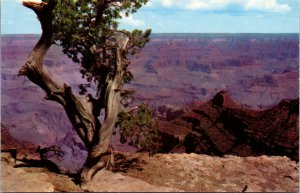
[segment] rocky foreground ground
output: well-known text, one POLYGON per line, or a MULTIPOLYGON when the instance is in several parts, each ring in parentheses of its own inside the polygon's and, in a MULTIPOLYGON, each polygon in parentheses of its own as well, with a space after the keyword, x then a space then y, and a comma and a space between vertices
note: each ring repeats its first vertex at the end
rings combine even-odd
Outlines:
POLYGON ((76 182, 76 178, 66 175, 51 172, 45 168, 37 167, 34 165, 27 165, 19 160, 15 161, 8 153, 2 153, 1 172, 1 190, 7 192, 16 192, 20 191, 27 192, 31 191, 40 192, 55 192, 59 191, 76 192, 86 191, 93 192, 145 192, 149 191, 154 192, 180 192, 184 191, 203 192, 218 192, 222 191, 237 192, 298 192, 299 188, 298 179, 298 164, 286 157, 275 156, 273 157, 264 156, 256 157, 240 157, 234 156, 214 157, 205 155, 189 154, 158 154, 151 156, 147 154, 137 153, 116 153, 115 157, 116 163, 113 171, 104 171, 98 172, 92 181, 85 185, 80 187, 76 182))

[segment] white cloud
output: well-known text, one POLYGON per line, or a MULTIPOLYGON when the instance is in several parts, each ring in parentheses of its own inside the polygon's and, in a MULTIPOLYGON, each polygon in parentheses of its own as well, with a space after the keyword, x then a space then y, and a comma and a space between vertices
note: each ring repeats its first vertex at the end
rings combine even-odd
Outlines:
POLYGON ((153 2, 155 2, 167 7, 175 6, 188 9, 216 9, 221 8, 233 2, 234 1, 242 1, 240 0, 153 0, 153 2))
POLYGON ((278 4, 277 0, 263 0, 265 1, 259 0, 248 0, 246 4, 245 3, 245 8, 248 9, 253 9, 268 10, 278 12, 285 12, 290 10, 290 7, 286 4, 278 4))
POLYGON ((232 3, 232 0, 189 0, 186 6, 187 8, 192 9, 220 9, 225 7, 229 4, 232 3))
POLYGON ((151 7, 153 5, 152 2, 148 1, 145 5, 147 7, 151 7))
POLYGON ((163 0, 161 1, 162 5, 167 6, 171 6, 175 3, 174 2, 173 0, 163 0))
POLYGON ((127 17, 126 18, 125 14, 121 14, 122 18, 120 22, 128 25, 136 27, 144 25, 145 23, 141 20, 134 19, 132 15, 130 15, 127 17))
POLYGON ((277 0, 150 0, 153 2, 151 3, 159 4, 165 7, 175 7, 194 10, 217 10, 225 8, 228 6, 233 5, 237 5, 242 7, 247 10, 261 10, 265 11, 282 12, 286 12, 290 10, 291 9, 288 4, 280 3, 279 4, 277 0))

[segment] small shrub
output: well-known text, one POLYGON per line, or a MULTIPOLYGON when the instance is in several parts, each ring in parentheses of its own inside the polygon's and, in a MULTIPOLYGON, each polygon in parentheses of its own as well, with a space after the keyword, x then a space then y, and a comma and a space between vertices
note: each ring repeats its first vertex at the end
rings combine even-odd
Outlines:
POLYGON ((131 146, 138 148, 141 151, 145 151, 151 153, 155 153, 159 151, 161 145, 160 142, 160 137, 157 131, 157 126, 152 116, 152 112, 147 103, 143 103, 135 109, 131 110, 127 112, 123 111, 119 114, 118 121, 116 125, 119 129, 120 135, 120 143, 127 143, 131 146))

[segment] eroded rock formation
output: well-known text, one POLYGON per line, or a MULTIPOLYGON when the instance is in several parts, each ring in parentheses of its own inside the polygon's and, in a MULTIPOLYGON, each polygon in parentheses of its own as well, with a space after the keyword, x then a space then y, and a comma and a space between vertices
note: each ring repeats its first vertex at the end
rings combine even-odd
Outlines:
POLYGON ((213 99, 205 103, 190 105, 190 111, 183 113, 177 115, 177 118, 170 121, 159 120, 159 129, 166 142, 163 147, 163 152, 173 152, 202 153, 217 156, 221 156, 228 154, 243 156, 274 155, 284 155, 289 157, 294 160, 298 161, 299 151, 299 130, 298 132, 299 122, 298 118, 299 114, 299 103, 298 99, 284 100, 274 107, 266 110, 260 111, 252 110, 234 102, 230 98, 228 92, 222 91, 214 95, 213 99))

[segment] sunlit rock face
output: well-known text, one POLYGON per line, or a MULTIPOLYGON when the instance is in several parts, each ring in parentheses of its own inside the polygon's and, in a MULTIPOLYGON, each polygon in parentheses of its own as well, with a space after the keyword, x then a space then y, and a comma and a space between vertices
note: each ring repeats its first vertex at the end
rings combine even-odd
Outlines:
MULTIPOLYGON (((126 86, 136 90, 136 102, 147 100, 155 109, 162 105, 167 105, 174 108, 183 107, 188 103, 195 101, 209 101, 219 90, 227 90, 231 98, 238 103, 248 107, 259 109, 270 107, 277 104, 283 99, 289 99, 298 97, 298 50, 299 40, 296 34, 265 35, 247 34, 243 35, 235 34, 231 35, 197 34, 168 34, 164 35, 154 34, 149 44, 138 54, 132 57, 131 68, 135 77, 131 84, 126 86)), ((29 54, 39 37, 35 35, 3 35, 1 39, 1 123, 8 127, 13 138, 29 141, 36 145, 49 146, 58 143, 66 152, 66 160, 78 160, 72 164, 72 171, 76 171, 84 161, 86 155, 83 145, 72 128, 62 107, 55 103, 44 99, 45 93, 26 78, 17 76, 18 71, 25 62, 29 54)), ((45 61, 45 67, 48 72, 60 84, 69 83, 75 92, 78 92, 78 85, 84 82, 79 72, 79 66, 63 55, 59 47, 53 46, 47 54, 45 61)), ((118 143, 118 135, 113 140, 116 150, 135 150, 128 146, 118 143)), ((65 161, 64 165, 68 165, 69 161, 65 161)))

